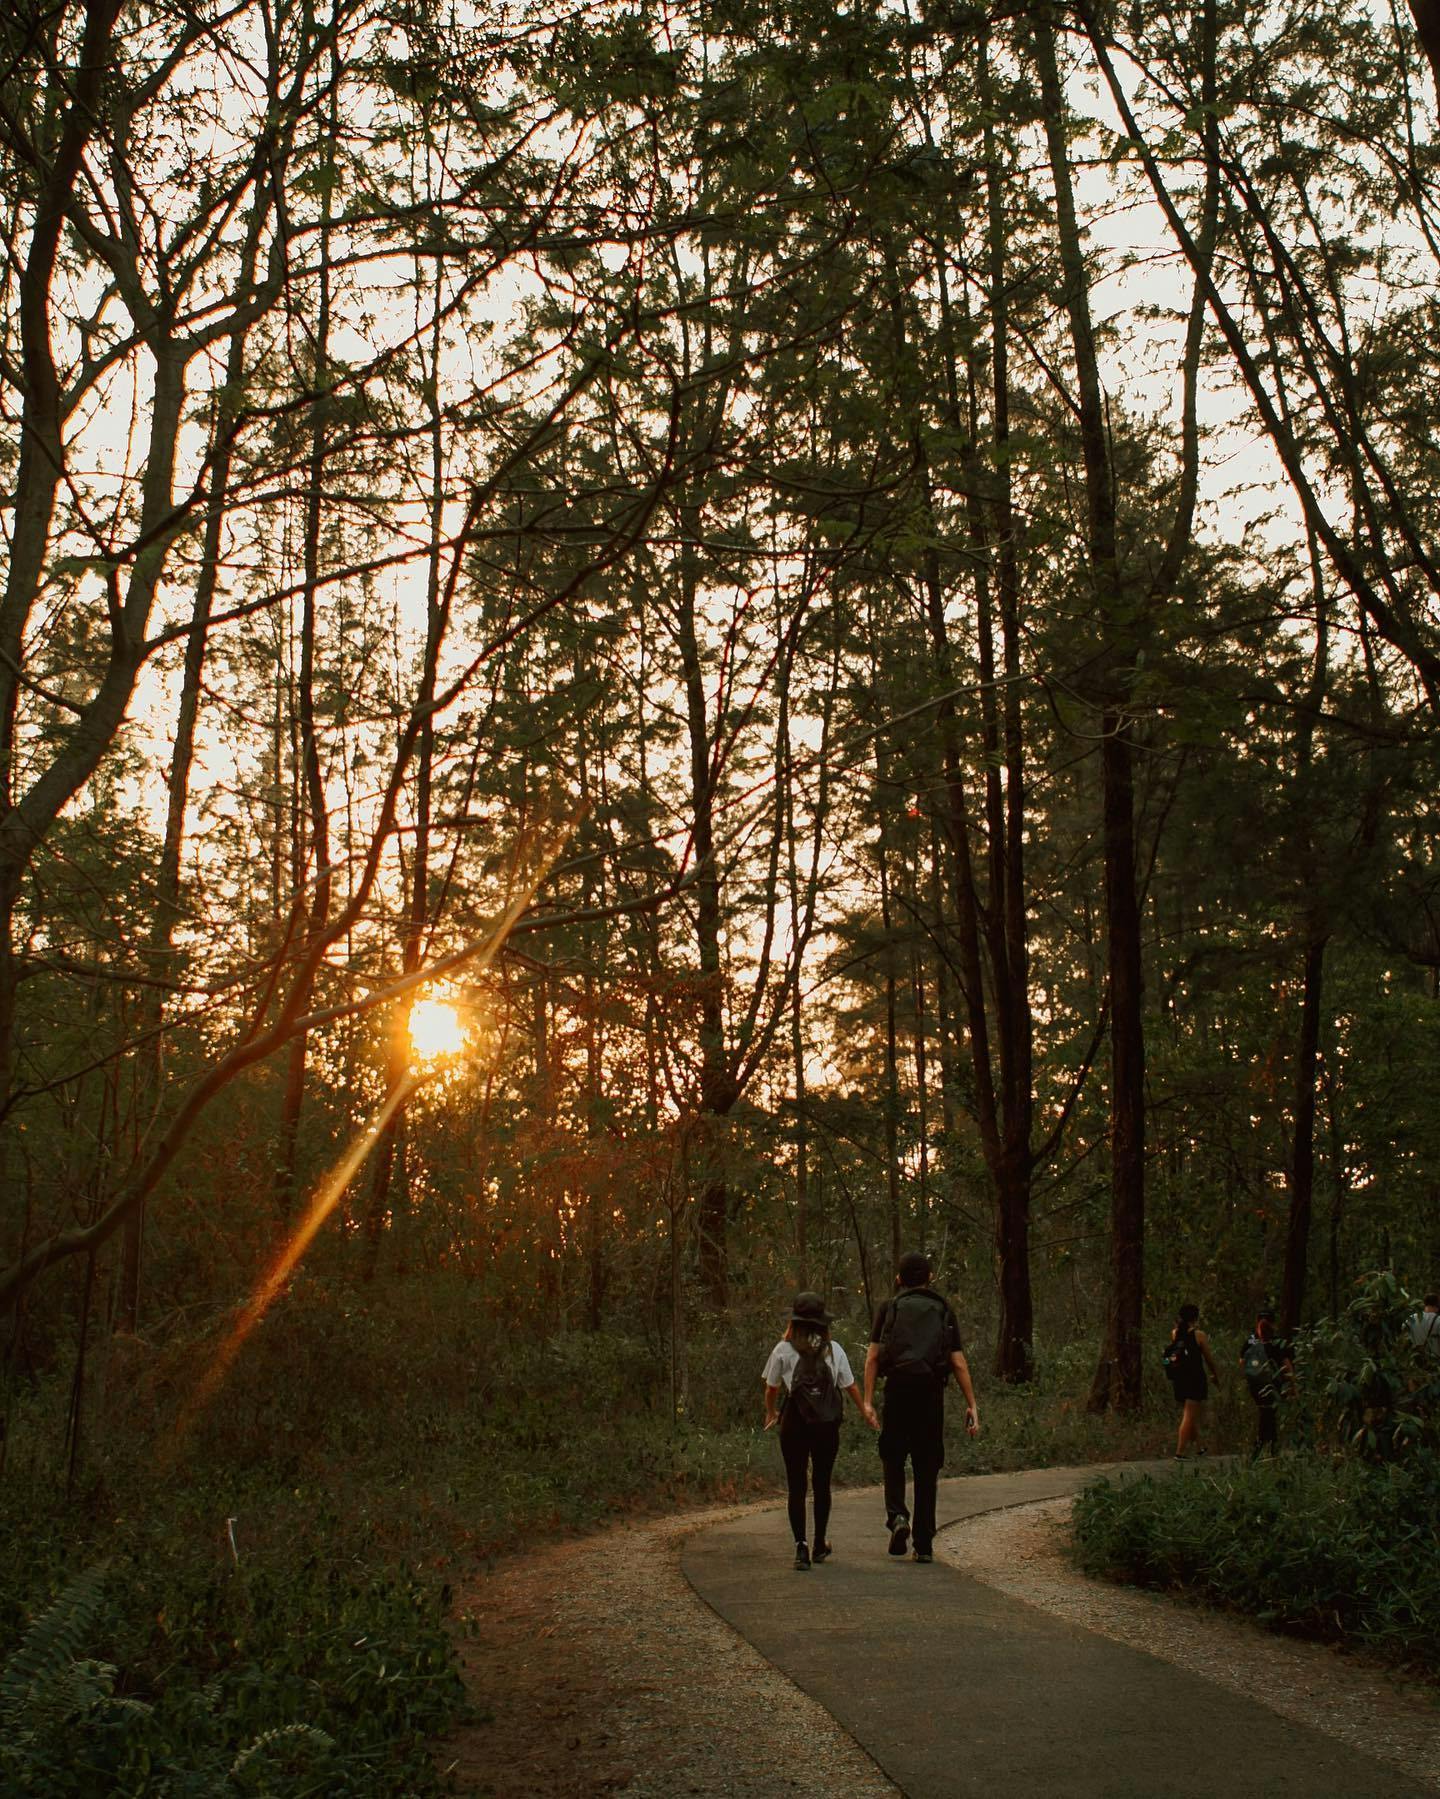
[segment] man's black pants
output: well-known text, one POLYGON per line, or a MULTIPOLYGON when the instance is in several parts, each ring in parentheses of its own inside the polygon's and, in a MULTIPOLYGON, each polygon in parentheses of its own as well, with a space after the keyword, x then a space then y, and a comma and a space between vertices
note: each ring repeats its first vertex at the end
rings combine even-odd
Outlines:
POLYGON ((1278 1397, 1271 1388, 1263 1392, 1251 1392, 1257 1406, 1258 1435, 1254 1454, 1257 1456, 1267 1450, 1273 1455, 1278 1453, 1278 1397))
POLYGON ((935 1532, 938 1477, 944 1461, 943 1384, 929 1377, 892 1376, 886 1381, 879 1449, 883 1467, 887 1522, 904 1513, 910 1517, 914 1549, 919 1552, 931 1552, 935 1532), (913 1470, 914 1507, 906 1505, 906 1459, 913 1470))

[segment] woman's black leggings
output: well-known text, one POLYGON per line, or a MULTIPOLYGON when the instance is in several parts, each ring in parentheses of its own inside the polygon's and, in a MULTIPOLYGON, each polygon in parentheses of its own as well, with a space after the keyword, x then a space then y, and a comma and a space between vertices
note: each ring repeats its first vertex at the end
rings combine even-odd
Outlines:
POLYGON ((787 1474, 788 1490, 788 1514, 793 1537, 796 1542, 807 1541, 806 1522, 807 1472, 813 1464, 814 1505, 814 1541, 817 1545, 825 1542, 831 1508, 831 1477, 839 1446, 840 1423, 810 1423, 799 1417, 793 1406, 787 1406, 781 1418, 780 1443, 787 1474))

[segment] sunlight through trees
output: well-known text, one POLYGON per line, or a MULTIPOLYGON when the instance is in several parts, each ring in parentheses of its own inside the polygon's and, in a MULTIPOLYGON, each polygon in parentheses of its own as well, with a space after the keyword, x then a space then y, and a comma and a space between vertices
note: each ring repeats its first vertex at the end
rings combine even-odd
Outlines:
POLYGON ((352 1278, 462 1266, 488 1303, 595 1330, 614 1320, 655 1334, 683 1393, 687 1320, 756 1305, 798 1279, 859 1305, 885 1288, 898 1249, 920 1244, 968 1301, 994 1371, 1020 1384, 1064 1341, 1091 1345, 1093 1407, 1140 1404, 1145 1325, 1180 1289, 1280 1301, 1289 1323, 1339 1303, 1356 1269, 1440 1254, 1434 1046, 1440 955, 1434 804, 1440 671, 1436 99, 1430 14, 1288 7, 917 9, 882 4, 509 7, 243 1, 227 8, 21 2, 0 29, 6 253, 0 288, 4 583, 0 606, 0 1279, 20 1366, 51 1365, 68 1345, 240 1300, 366 1120, 389 1108, 369 1158, 311 1252, 352 1278), (409 1090, 414 1060, 449 1062, 446 1078, 409 1090))

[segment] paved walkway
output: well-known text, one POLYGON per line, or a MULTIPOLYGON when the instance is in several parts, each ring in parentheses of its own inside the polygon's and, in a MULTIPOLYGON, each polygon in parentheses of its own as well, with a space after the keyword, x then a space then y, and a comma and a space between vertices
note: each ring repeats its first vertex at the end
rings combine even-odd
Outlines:
MULTIPOLYGON (((837 1493, 830 1531, 835 1558, 808 1573, 793 1572, 783 1506, 720 1525, 687 1539, 681 1567, 697 1593, 778 1668, 825 1706, 911 1799, 1241 1799, 1304 1794, 1309 1799, 1400 1799, 1416 1790, 1399 1772, 1158 1658, 1103 1638, 998 1593, 939 1561, 926 1567, 888 1556, 879 1488, 837 1493)), ((940 1527, 989 1510, 1069 1495, 1102 1469, 1059 1469, 946 1480, 940 1486, 940 1527)))

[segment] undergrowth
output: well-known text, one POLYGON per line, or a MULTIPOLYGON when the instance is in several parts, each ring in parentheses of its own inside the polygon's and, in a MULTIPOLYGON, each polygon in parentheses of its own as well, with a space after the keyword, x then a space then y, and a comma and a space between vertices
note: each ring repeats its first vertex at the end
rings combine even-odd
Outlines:
POLYGON ((1097 1483, 1076 1497, 1073 1534, 1080 1566, 1094 1575, 1175 1591, 1251 1614, 1273 1629, 1309 1637, 1362 1644, 1440 1674, 1440 1647, 1434 1624, 1440 1613, 1440 1553, 1434 1523, 1440 1512, 1440 1462, 1429 1456, 1407 1465, 1323 1461, 1307 1454, 1160 1481, 1144 1477, 1097 1483))
MULTIPOLYGON (((307 1274, 254 1332, 214 1400, 183 1437, 176 1422, 224 1338, 228 1317, 149 1345, 118 1339, 94 1370, 79 1479, 67 1497, 59 1467, 68 1379, 59 1367, 13 1403, 6 1467, 0 1483, 0 1662, 14 1657, 80 1575, 104 1564, 95 1599, 37 1716, 6 1790, 54 1793, 421 1794, 442 1789, 426 1746, 465 1714, 452 1638, 448 1582, 460 1568, 624 1514, 653 1513, 775 1491, 783 1484, 778 1444, 761 1432, 761 1367, 780 1327, 764 1317, 696 1330, 689 1344, 685 1405, 674 1408, 666 1344, 641 1334, 571 1332, 546 1339, 435 1276, 369 1293, 307 1274)), ((969 1441, 957 1392, 947 1405, 948 1474, 1130 1458, 1163 1448, 1174 1423, 1164 1404, 1134 1419, 1094 1418, 1082 1406, 1094 1348, 1078 1344, 1042 1362, 1041 1379, 1026 1391, 998 1387, 974 1358, 984 1432, 969 1441)), ((848 1405, 837 1478, 853 1485, 879 1482, 875 1439, 848 1405)), ((859 1319, 836 1326, 859 1371, 869 1330, 859 1319)))

